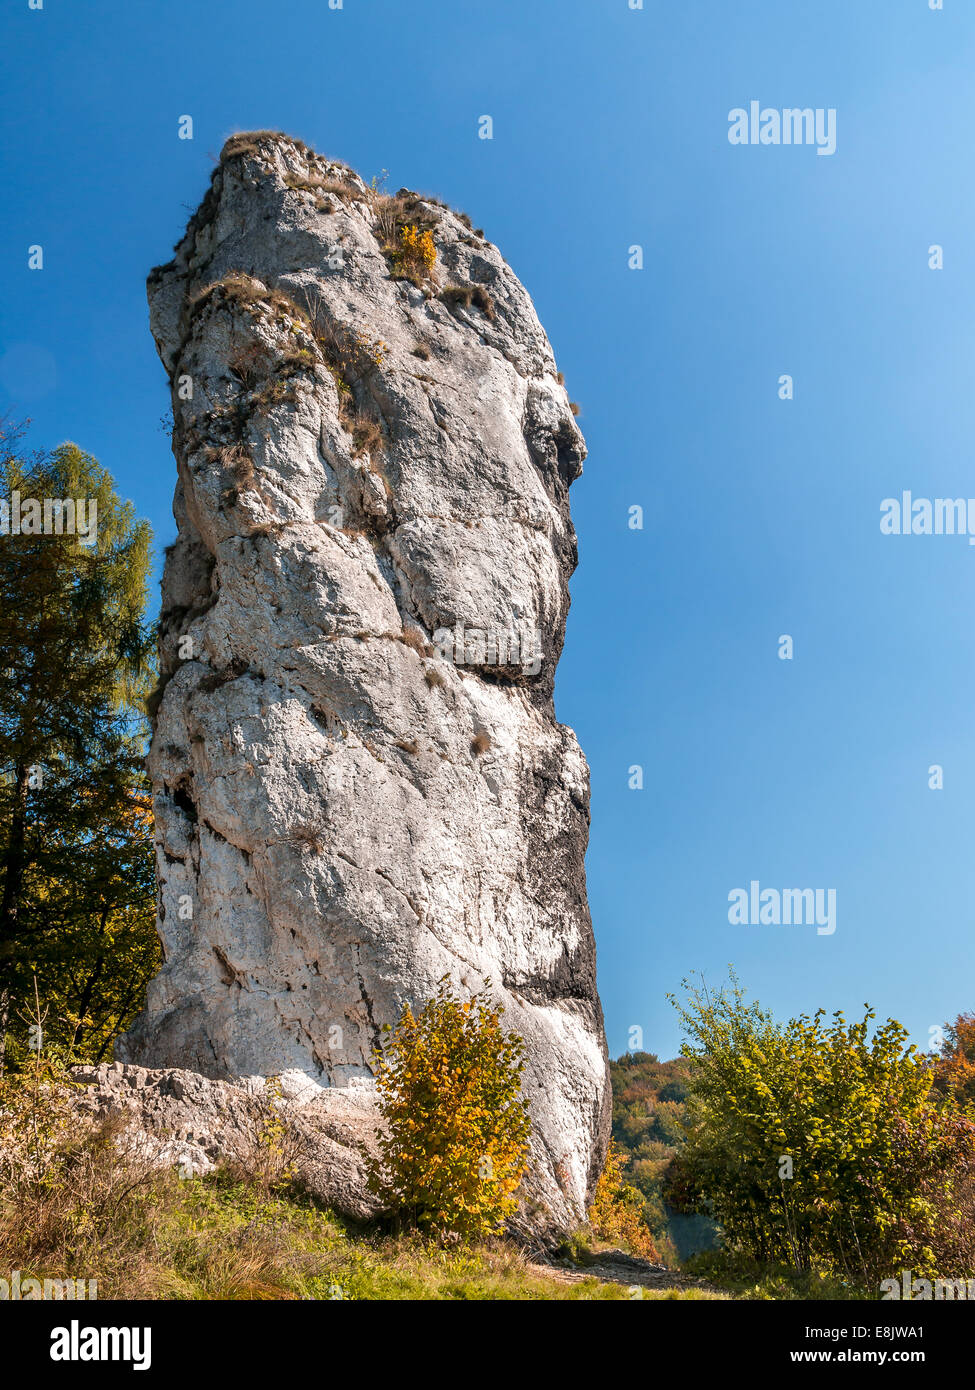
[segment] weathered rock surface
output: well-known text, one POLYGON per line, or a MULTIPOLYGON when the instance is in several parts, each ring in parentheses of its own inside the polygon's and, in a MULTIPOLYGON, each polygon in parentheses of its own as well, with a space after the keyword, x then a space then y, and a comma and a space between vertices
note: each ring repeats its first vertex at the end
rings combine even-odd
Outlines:
POLYGON ((472 992, 486 980, 526 1045, 525 1087, 536 1123, 529 1191, 537 1225, 558 1229, 578 1221, 604 1155, 608 1124, 608 1073, 583 866, 588 832, 588 769, 573 733, 556 722, 551 698, 576 553, 567 492, 586 449, 529 297, 496 249, 449 209, 415 195, 377 196, 350 171, 281 136, 232 139, 173 260, 149 276, 152 332, 173 385, 177 539, 165 562, 160 643, 162 680, 150 760, 158 840, 159 928, 165 959, 144 1011, 116 1049, 119 1060, 225 1080, 297 1072, 336 1093, 367 1080, 379 1028, 432 995, 441 976, 472 992), (394 253, 405 225, 430 232, 437 259, 430 280, 399 278, 394 253))
POLYGON ((150 1069, 117 1063, 73 1069, 73 1080, 80 1085, 74 1099, 79 1114, 96 1120, 119 1115, 130 1124, 129 1134, 140 1141, 140 1152, 154 1163, 176 1167, 186 1176, 203 1175, 228 1162, 246 1171, 260 1161, 267 1116, 273 1112, 284 1120, 284 1132, 275 1138, 281 1170, 322 1203, 356 1219, 367 1220, 380 1212, 380 1203, 367 1191, 367 1163, 377 1152, 376 1139, 379 1121, 374 1093, 363 1087, 321 1089, 296 1072, 279 1078, 271 1098, 257 1079, 237 1086, 181 1069, 150 1069))

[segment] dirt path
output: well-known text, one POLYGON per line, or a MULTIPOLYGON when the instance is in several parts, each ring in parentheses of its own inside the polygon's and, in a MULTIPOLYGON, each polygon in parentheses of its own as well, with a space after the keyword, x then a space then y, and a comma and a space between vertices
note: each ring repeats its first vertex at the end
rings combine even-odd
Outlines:
POLYGON ((548 1264, 533 1264, 529 1267, 535 1273, 562 1283, 581 1282, 588 1278, 628 1286, 640 1286, 660 1290, 696 1288, 717 1294, 727 1294, 702 1280, 673 1271, 618 1250, 598 1251, 593 1263, 583 1267, 558 1263, 548 1264))

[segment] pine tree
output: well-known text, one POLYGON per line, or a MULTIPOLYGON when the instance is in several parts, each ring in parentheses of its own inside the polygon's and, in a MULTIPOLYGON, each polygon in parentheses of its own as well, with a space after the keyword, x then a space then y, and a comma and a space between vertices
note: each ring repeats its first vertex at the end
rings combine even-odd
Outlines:
POLYGON ((37 976, 50 1027, 73 1055, 99 1055, 133 1011, 155 960, 150 798, 144 767, 146 724, 140 706, 148 681, 151 645, 145 622, 151 532, 115 491, 111 477, 91 456, 69 442, 46 454, 22 454, 20 429, 0 428, 0 658, 0 1043, 10 1061, 22 1050, 25 1028, 20 1016, 37 976), (70 508, 61 510, 59 534, 57 499, 86 500, 86 520, 96 519, 95 535, 69 534, 70 508), (16 534, 15 493, 22 511, 20 534, 16 534))

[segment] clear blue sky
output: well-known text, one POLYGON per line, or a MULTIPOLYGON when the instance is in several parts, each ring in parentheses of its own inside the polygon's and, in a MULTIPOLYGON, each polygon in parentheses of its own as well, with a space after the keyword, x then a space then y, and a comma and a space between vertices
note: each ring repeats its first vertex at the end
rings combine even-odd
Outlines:
POLYGON ((160 423, 169 399, 147 326, 143 279, 179 237, 225 137, 237 128, 280 127, 370 175, 438 194, 482 225, 530 290, 581 413, 591 455, 572 499, 582 554, 556 699, 560 718, 575 728, 591 763, 593 787, 589 881, 610 1047, 616 1055, 639 1025, 647 1048, 672 1056, 680 1038, 666 995, 691 970, 717 981, 733 961, 748 989, 780 1014, 872 1004, 902 1019, 922 1045, 930 1027, 975 1005, 975 552, 962 537, 881 536, 879 502, 909 487, 916 496, 974 496, 975 4, 954 0, 932 13, 926 0, 646 0, 641 12, 622 0, 348 0, 335 12, 322 0, 127 3, 7 0, 0 23, 4 116, 0 262, 0 407, 32 415, 37 446, 72 438, 99 457, 155 528, 159 549, 172 538, 173 461, 160 423), (769 107, 836 107, 837 150, 729 145, 727 112, 754 99, 769 107), (755 879, 764 887, 835 888, 838 929, 728 925, 728 892, 755 879), (44 271, 27 271, 27 247, 44 245, 44 271), (777 398, 780 374, 794 375, 795 400, 777 398), (944 765, 944 790, 928 789, 928 765, 944 765), (628 270, 627 247, 643 245, 645 269, 628 270), (494 141, 476 138, 480 115, 494 117, 494 141), (930 244, 944 245, 945 269, 928 269, 930 244), (626 526, 632 504, 645 507, 643 532, 626 526), (194 117, 195 139, 176 139, 182 114, 194 117), (643 765, 644 790, 627 788, 630 765, 643 765), (782 633, 795 641, 794 661, 777 658, 782 633))

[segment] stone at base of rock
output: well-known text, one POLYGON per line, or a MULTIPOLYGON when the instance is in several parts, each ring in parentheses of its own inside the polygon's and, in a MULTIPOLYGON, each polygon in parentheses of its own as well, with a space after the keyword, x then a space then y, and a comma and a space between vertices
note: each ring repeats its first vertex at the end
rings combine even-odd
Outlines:
MULTIPOLYGON (((150 1069, 114 1062, 94 1067, 73 1067, 72 1078, 81 1085, 76 1103, 80 1112, 98 1119, 118 1115, 129 1120, 137 1134, 142 1134, 161 1165, 172 1166, 194 1176, 214 1170, 222 1162, 238 1161, 254 1140, 255 1099, 262 1085, 260 1078, 245 1078, 238 1084, 213 1080, 183 1069, 150 1069)), ((375 1092, 367 1087, 312 1089, 310 1094, 290 1085, 287 1077, 281 1086, 280 1110, 297 1137, 294 1179, 316 1200, 351 1219, 366 1220, 380 1214, 380 1203, 365 1190, 368 1158, 375 1154, 379 1120, 375 1092)))

